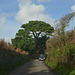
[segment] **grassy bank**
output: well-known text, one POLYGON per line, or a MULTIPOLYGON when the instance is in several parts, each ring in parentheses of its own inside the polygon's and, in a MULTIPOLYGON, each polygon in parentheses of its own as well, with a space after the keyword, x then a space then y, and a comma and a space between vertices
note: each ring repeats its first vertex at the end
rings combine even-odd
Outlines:
POLYGON ((21 51, 19 48, 15 49, 10 45, 4 42, 4 40, 1 40, 0 43, 0 75, 5 75, 12 70, 21 65, 24 64, 30 60, 29 54, 28 56, 25 51, 21 51))
POLYGON ((70 67, 64 64, 62 64, 60 65, 59 63, 59 67, 57 64, 49 62, 46 61, 46 64, 56 71, 58 75, 75 75, 75 69, 74 71, 73 67, 70 67))
POLYGON ((46 64, 56 71, 59 75, 75 75, 75 62, 74 64, 75 60, 75 44, 74 43, 70 43, 68 44, 63 48, 65 49, 59 48, 55 51, 51 51, 48 55, 46 60, 46 64))
POLYGON ((59 32, 61 33, 60 36, 58 32, 57 35, 54 36, 48 40, 47 40, 46 44, 48 55, 46 60, 46 64, 48 65, 53 69, 60 75, 75 75, 75 30, 71 30, 73 31, 64 32, 64 34, 60 32, 62 31, 59 32))

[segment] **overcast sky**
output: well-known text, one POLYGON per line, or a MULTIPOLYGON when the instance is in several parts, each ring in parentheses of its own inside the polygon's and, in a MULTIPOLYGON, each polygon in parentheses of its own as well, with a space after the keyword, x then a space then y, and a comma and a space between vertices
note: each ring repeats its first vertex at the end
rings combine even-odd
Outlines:
POLYGON ((44 21, 52 25, 53 27, 54 25, 54 21, 59 19, 67 14, 68 14, 75 11, 75 0, 0 0, 0 39, 5 39, 5 41, 10 42, 12 37, 13 38, 14 38, 16 33, 17 33, 19 29, 22 24, 26 23, 31 20, 39 20, 44 21))

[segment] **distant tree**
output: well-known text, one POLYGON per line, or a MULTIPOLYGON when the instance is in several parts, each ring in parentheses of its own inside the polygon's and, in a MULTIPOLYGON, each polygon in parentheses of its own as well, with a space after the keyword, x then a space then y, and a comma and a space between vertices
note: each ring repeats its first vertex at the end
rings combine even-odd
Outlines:
POLYGON ((40 37, 43 32, 45 35, 52 35, 53 31, 54 33, 54 28, 49 24, 42 21, 29 21, 29 23, 24 24, 20 27, 24 28, 25 31, 29 31, 30 33, 31 34, 32 34, 35 40, 35 51, 37 51, 38 47, 37 45, 39 37, 40 37))

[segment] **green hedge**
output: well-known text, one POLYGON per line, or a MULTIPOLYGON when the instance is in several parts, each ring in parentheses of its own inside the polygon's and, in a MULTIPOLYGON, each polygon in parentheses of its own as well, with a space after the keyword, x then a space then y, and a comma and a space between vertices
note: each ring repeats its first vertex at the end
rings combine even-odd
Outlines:
POLYGON ((10 50, 6 50, 2 49, 4 50, 0 50, 0 75, 5 75, 12 70, 17 67, 29 61, 30 59, 29 55, 23 55, 14 51, 10 50))

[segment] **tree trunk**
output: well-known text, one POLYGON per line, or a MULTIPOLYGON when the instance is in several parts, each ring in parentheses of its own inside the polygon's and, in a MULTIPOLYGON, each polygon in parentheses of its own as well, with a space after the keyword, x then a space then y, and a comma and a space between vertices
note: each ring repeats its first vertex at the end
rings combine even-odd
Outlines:
POLYGON ((38 48, 37 44, 39 35, 42 33, 40 31, 39 33, 33 32, 33 35, 35 39, 35 54, 37 52, 38 48))
POLYGON ((38 48, 37 44, 38 38, 35 38, 35 54, 37 52, 38 48))

